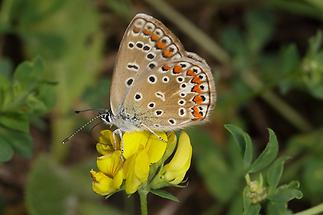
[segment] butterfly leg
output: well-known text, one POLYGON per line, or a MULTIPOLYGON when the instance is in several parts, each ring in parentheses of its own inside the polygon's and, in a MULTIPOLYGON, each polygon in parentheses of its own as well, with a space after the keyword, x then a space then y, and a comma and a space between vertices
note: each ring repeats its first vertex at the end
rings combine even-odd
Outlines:
POLYGON ((142 126, 146 128, 149 132, 153 134, 160 140, 166 143, 168 142, 165 140, 155 132, 147 126, 145 124, 141 124, 142 126))
POLYGON ((116 137, 118 136, 121 142, 120 148, 121 152, 121 159, 124 160, 123 156, 124 148, 124 142, 122 137, 122 133, 121 129, 118 129, 114 130, 112 134, 113 134, 114 142, 114 146, 116 150, 116 137))

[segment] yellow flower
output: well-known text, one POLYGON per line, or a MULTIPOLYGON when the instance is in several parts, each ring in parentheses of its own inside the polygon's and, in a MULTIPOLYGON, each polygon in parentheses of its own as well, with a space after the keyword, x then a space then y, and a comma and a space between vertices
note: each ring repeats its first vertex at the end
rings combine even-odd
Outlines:
POLYGON ((157 134, 158 136, 147 131, 125 132, 121 141, 115 140, 112 132, 108 130, 100 131, 100 135, 97 145, 97 150, 102 156, 97 157, 97 165, 99 171, 90 170, 91 175, 93 180, 92 185, 92 189, 97 193, 101 195, 108 195, 119 190, 125 190, 127 194, 133 194, 139 189, 157 189, 174 184, 179 184, 183 179, 190 165, 192 153, 192 149, 188 135, 184 132, 181 133, 177 144, 177 138, 174 132, 167 133, 159 132, 157 134), (171 156, 173 156, 168 164, 163 166, 165 161, 171 156), (172 154, 176 148, 175 155, 172 154), (123 147, 123 152, 120 151, 123 147), (163 139, 161 141, 159 137, 163 139))
MULTIPOLYGON (((126 160, 124 165, 125 181, 125 189, 128 194, 132 194, 138 190, 139 186, 147 182, 149 174, 150 165, 159 161, 163 156, 167 146, 167 143, 161 140, 155 135, 147 131, 143 131, 139 132, 126 132, 123 136, 124 147, 124 151, 123 155, 126 160)), ((167 141, 167 134, 160 132, 156 134, 167 141)))
POLYGON ((176 151, 173 157, 170 162, 163 167, 162 173, 161 173, 163 178, 167 181, 172 184, 179 184, 184 179, 185 175, 188 170, 190 166, 192 154, 192 148, 189 137, 187 133, 183 131, 180 135, 176 151))
POLYGON ((102 130, 100 133, 99 139, 99 143, 96 144, 96 148, 98 152, 102 155, 105 155, 114 151, 118 149, 120 149, 120 144, 118 139, 114 139, 113 134, 110 130, 102 130))
POLYGON ((101 195, 107 195, 112 193, 119 189, 122 184, 124 176, 122 167, 123 163, 122 159, 121 158, 121 152, 122 151, 118 150, 111 153, 101 156, 97 158, 97 164, 99 171, 100 172, 97 172, 93 170, 90 171, 92 178, 93 182, 92 183, 92 187, 93 191, 101 195))

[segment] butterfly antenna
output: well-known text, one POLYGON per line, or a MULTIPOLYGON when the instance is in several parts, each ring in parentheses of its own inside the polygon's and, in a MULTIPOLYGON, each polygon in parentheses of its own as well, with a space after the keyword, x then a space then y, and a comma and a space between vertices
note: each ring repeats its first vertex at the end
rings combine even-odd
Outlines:
POLYGON ((91 109, 77 110, 73 111, 77 114, 84 112, 92 111, 93 113, 93 111, 98 112, 103 112, 106 110, 101 108, 102 109, 98 109, 90 108, 91 109))
POLYGON ((102 118, 102 114, 100 114, 96 116, 91 119, 83 125, 80 127, 69 136, 62 141, 63 145, 64 144, 70 140, 72 138, 78 133, 81 131, 96 120, 100 118, 101 116, 102 118))

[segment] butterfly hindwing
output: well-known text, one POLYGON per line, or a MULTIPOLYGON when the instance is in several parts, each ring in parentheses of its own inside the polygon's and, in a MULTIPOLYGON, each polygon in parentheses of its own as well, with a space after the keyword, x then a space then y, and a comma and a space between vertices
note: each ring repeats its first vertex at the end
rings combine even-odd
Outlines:
POLYGON ((137 81, 129 92, 124 103, 124 110, 129 114, 134 116, 148 127, 154 130, 166 131, 184 127, 194 123, 202 122, 207 116, 214 103, 214 86, 212 78, 206 74, 210 72, 210 68, 198 61, 186 57, 181 59, 160 64, 155 68, 148 72, 140 74, 137 81))

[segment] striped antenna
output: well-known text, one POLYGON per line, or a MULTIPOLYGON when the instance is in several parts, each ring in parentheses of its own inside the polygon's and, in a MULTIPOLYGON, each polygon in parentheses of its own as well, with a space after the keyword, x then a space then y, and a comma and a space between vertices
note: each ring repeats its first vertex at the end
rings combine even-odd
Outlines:
POLYGON ((69 136, 62 141, 63 145, 64 144, 69 141, 70 141, 70 139, 74 137, 74 136, 85 128, 96 120, 102 117, 105 114, 100 114, 96 116, 91 119, 83 125, 80 127, 69 136))

